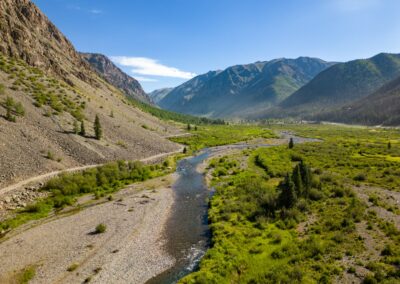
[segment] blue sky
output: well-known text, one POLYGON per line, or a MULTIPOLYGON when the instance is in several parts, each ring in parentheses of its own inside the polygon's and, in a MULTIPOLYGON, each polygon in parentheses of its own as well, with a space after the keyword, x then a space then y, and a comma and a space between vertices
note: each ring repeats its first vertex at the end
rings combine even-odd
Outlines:
POLYGON ((353 59, 370 57, 380 52, 400 53, 400 1, 392 0, 201 0, 33 0, 73 43, 79 51, 102 53, 110 57, 126 72, 139 80, 147 92, 157 88, 175 86, 198 74, 204 73, 210 70, 223 69, 231 65, 248 63, 282 57, 293 58, 300 56, 311 56, 333 61, 345 61, 353 59))

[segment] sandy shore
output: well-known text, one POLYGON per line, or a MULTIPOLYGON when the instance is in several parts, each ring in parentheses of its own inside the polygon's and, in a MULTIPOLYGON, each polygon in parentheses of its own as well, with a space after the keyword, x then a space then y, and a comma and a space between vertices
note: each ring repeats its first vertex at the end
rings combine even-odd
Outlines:
POLYGON ((87 207, 72 215, 48 221, 28 230, 23 231, 0 243, 0 283, 12 283, 18 273, 27 267, 35 266, 36 274, 31 283, 81 283, 88 279, 93 283, 142 283, 172 266, 175 262, 164 250, 163 230, 174 202, 174 194, 170 186, 176 179, 177 175, 173 174, 167 177, 159 178, 131 186, 113 195, 115 200, 87 207), (93 234, 94 228, 100 223, 104 223, 107 227, 106 232, 101 234, 93 234), (69 267, 74 264, 78 267, 73 271, 67 271, 69 267))

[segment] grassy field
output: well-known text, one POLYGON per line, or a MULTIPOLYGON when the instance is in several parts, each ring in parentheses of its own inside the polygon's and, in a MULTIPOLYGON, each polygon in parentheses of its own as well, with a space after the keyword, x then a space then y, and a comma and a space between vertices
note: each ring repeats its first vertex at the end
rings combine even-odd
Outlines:
POLYGON ((191 150, 195 151, 201 149, 205 147, 209 147, 230 144, 243 141, 247 141, 256 138, 272 138, 277 136, 269 129, 262 127, 257 126, 235 125, 199 125, 201 126, 192 127, 190 132, 193 136, 186 137, 182 137, 172 138, 171 140, 175 142, 183 144, 188 145, 191 150))
POLYGON ((291 130, 299 135, 322 139, 323 142, 298 144, 291 150, 286 145, 277 147, 243 151, 241 155, 234 155, 212 160, 208 165, 213 177, 212 184, 217 190, 210 202, 209 217, 212 234, 212 247, 202 260, 198 271, 182 279, 180 283, 330 283, 335 282, 400 283, 400 233, 391 220, 384 216, 398 216, 398 205, 388 205, 383 199, 385 190, 399 190, 399 180, 400 134, 398 130, 317 126, 273 126, 274 130, 291 130), (359 195, 369 186, 381 189, 380 194, 363 201, 359 195), (301 171, 302 166, 309 170, 301 171))

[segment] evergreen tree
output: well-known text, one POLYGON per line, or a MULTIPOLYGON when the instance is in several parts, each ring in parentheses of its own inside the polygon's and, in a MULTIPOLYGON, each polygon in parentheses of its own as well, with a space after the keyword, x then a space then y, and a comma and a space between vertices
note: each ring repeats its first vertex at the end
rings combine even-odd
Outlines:
POLYGON ((197 131, 198 129, 197 125, 195 125, 194 130, 197 131))
POLYGON ((86 135, 85 127, 84 122, 82 119, 81 124, 81 128, 79 134, 79 135, 84 136, 86 135))
POLYGON ((297 200, 296 190, 295 189, 295 185, 292 180, 290 175, 288 173, 283 182, 280 183, 279 187, 281 191, 281 192, 279 196, 279 201, 280 205, 286 208, 290 208, 294 206, 297 200))
POLYGON ((190 131, 191 130, 191 126, 188 122, 187 126, 187 130, 190 131))
POLYGON ((187 153, 187 149, 188 148, 184 147, 183 152, 183 154, 186 154, 187 153))
POLYGON ((390 151, 391 147, 391 142, 389 141, 387 145, 387 147, 390 151))
POLYGON ((294 143, 293 138, 290 138, 288 147, 290 148, 288 149, 292 149, 294 147, 294 143))
POLYGON ((300 165, 298 163, 294 169, 292 175, 292 180, 295 186, 296 192, 298 196, 301 196, 303 192, 303 184, 302 177, 300 169, 300 165))
POLYGON ((102 128, 100 122, 100 120, 97 114, 96 115, 94 123, 95 138, 98 140, 100 140, 102 136, 102 128))
POLYGON ((75 134, 79 134, 80 131, 78 122, 76 119, 73 124, 73 131, 75 134))
POLYGON ((312 185, 311 171, 309 167, 302 161, 301 161, 299 165, 298 164, 301 176, 303 188, 302 191, 302 195, 307 198, 312 185))

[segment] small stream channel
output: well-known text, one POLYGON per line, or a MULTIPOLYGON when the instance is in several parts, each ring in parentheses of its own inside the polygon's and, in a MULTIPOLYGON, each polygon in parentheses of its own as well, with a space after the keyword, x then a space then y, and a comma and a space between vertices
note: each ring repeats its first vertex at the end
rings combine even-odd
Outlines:
MULTIPOLYGON (((270 147, 275 145, 265 144, 256 144, 238 143, 230 145, 207 148, 200 151, 196 156, 184 159, 179 162, 176 171, 179 175, 178 179, 172 187, 175 193, 175 203, 173 211, 166 228, 165 232, 167 239, 166 249, 176 260, 175 265, 169 269, 149 280, 146 284, 167 284, 176 283, 179 279, 196 270, 202 257, 210 245, 211 236, 208 224, 208 200, 212 195, 212 191, 207 188, 203 174, 197 171, 197 167, 208 158, 215 155, 224 150, 229 149, 241 149, 261 147, 270 147)), ((281 133, 283 138, 293 138, 295 143, 314 142, 320 140, 295 137, 287 133, 281 133)))

